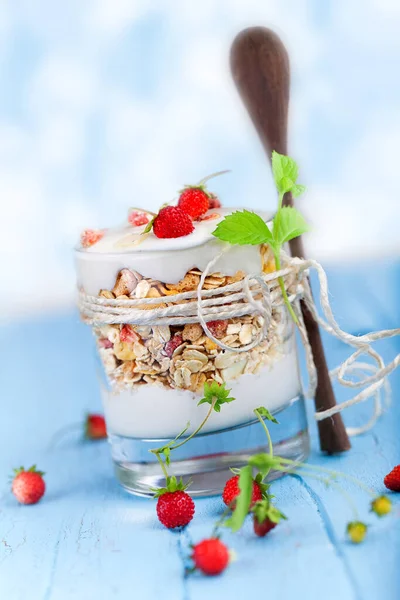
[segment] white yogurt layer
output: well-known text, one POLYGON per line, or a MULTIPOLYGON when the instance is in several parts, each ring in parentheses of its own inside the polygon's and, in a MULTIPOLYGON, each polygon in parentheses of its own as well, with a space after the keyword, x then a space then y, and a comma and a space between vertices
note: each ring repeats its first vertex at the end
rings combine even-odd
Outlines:
MULTIPOLYGON (((144 226, 136 228, 129 226, 106 230, 103 238, 91 247, 76 250, 76 263, 78 286, 83 288, 89 295, 97 295, 100 289, 112 289, 118 272, 123 268, 133 269, 145 277, 168 283, 175 283, 182 279, 189 270, 196 267, 203 271, 207 265, 226 245, 211 234, 225 215, 230 214, 238 209, 227 208, 213 210, 222 216, 218 219, 194 223, 195 230, 190 235, 171 239, 159 239, 152 233, 139 245, 133 245, 144 226)), ((261 267, 259 246, 231 246, 229 252, 221 257, 214 269, 232 277, 239 270, 249 273, 259 272, 261 267)), ((258 212, 266 222, 271 219, 271 213, 258 212)))
MULTIPOLYGON (((102 396, 107 422, 107 427, 110 433, 137 438, 173 438, 190 422, 188 433, 194 431, 204 418, 209 408, 208 404, 197 405, 201 396, 186 390, 182 390, 161 388, 155 385, 141 385, 135 389, 114 393, 102 388, 102 396)), ((271 368, 266 367, 257 375, 248 374, 242 375, 237 379, 226 383, 236 401, 221 406, 221 413, 213 412, 202 431, 205 432, 219 430, 255 420, 253 410, 262 405, 273 413, 284 407, 299 394, 301 389, 294 340, 291 339, 289 352, 272 364, 271 368)))

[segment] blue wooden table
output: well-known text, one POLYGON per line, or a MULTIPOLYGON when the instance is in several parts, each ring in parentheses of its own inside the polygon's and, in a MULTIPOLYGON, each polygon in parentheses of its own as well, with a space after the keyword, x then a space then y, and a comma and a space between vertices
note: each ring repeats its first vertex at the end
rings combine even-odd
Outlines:
MULTIPOLYGON (((358 547, 345 541, 344 528, 351 515, 343 498, 316 481, 296 476, 287 477, 273 484, 279 506, 290 518, 264 539, 254 538, 250 521, 238 535, 226 534, 225 539, 238 558, 220 578, 185 577, 185 565, 190 543, 208 535, 223 506, 219 498, 196 500, 196 517, 185 532, 174 533, 164 529, 156 520, 154 501, 128 496, 114 481, 107 442, 83 443, 78 432, 69 432, 55 445, 51 440, 63 427, 80 421, 85 411, 99 411, 100 405, 92 358, 90 333, 80 322, 75 311, 4 325, 0 328, 1 357, 0 483, 0 598, 6 600, 61 600, 162 599, 209 600, 250 596, 265 597, 275 600, 303 599, 312 600, 398 600, 400 593, 399 561, 400 555, 400 497, 394 497, 394 516, 380 521, 368 512, 369 499, 355 488, 346 485, 360 509, 362 518, 372 525, 366 542, 358 547), (34 464, 46 471, 47 494, 38 505, 19 506, 9 490, 8 476, 14 466, 34 464)), ((399 265, 391 263, 380 268, 380 285, 372 284, 367 267, 346 272, 330 269, 331 282, 338 291, 335 308, 341 323, 353 331, 395 325, 399 302, 399 265), (396 276, 398 287, 385 285, 396 276)), ((382 478, 400 459, 400 407, 399 403, 400 375, 398 371, 390 378, 394 392, 392 406, 371 432, 353 440, 352 452, 332 458, 319 455, 314 425, 312 425, 313 450, 309 461, 354 474, 379 491, 383 491, 382 478)), ((329 361, 332 367, 349 353, 339 341, 326 340, 329 361)), ((346 423, 363 423, 372 410, 368 403, 346 413, 346 423)), ((382 342, 379 348, 387 361, 400 351, 400 340, 382 342)), ((340 391, 339 400, 348 397, 340 391)))

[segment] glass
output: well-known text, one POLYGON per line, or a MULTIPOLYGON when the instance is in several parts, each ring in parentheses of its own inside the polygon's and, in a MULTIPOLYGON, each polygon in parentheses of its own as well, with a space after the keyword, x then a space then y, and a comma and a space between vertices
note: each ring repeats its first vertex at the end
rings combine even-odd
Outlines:
MULTIPOLYGON (((177 435, 189 424, 185 437, 194 431, 205 418, 210 406, 198 403, 202 397, 205 382, 225 383, 235 400, 221 406, 221 412, 212 412, 200 433, 172 453, 169 474, 191 480, 190 494, 204 496, 221 493, 226 480, 231 476, 230 467, 242 467, 251 455, 269 450, 266 436, 253 411, 260 406, 265 406, 278 419, 279 425, 270 425, 275 454, 300 461, 307 456, 309 448, 308 432, 298 364, 294 326, 285 308, 274 309, 273 317, 274 325, 273 333, 254 348, 242 353, 225 351, 207 337, 199 323, 164 325, 126 323, 108 324, 97 322, 93 324, 100 386, 117 480, 131 493, 147 496, 152 494, 151 489, 165 484, 164 476, 156 457, 149 451, 162 446, 177 435)), ((77 250, 78 285, 86 293, 106 299, 121 298, 160 298, 164 306, 170 306, 172 295, 197 289, 202 270, 190 267, 183 278, 173 283, 163 282, 153 276, 163 272, 163 263, 185 268, 188 253, 183 249, 166 252, 95 253, 77 250)), ((215 320, 209 323, 209 328, 218 340, 233 348, 247 345, 260 331, 263 319, 255 313, 223 320, 215 320)), ((216 266, 212 274, 206 277, 203 289, 216 289, 242 280, 246 273, 236 269, 240 264, 234 251, 216 266)), ((250 250, 256 252, 264 273, 273 270, 273 260, 266 246, 250 250)))

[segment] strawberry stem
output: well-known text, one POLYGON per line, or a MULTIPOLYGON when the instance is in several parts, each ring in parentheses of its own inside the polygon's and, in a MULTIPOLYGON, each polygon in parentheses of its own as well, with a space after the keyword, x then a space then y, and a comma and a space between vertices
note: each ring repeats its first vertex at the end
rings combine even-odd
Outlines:
POLYGON ((230 172, 232 171, 228 170, 224 170, 222 171, 216 172, 209 175, 200 180, 200 181, 198 184, 199 187, 205 185, 205 183, 211 179, 230 172))
MULTIPOLYGON (((289 301, 285 287, 283 278, 279 276, 278 280, 283 298, 291 317, 296 325, 298 325, 298 319, 289 301)), ((277 272, 281 270, 281 264, 279 252, 274 251, 274 255, 276 268, 277 272)))
POLYGON ((211 404, 206 416, 200 425, 199 425, 195 431, 182 441, 179 444, 173 445, 170 447, 172 451, 172 449, 176 449, 180 447, 189 441, 199 433, 206 423, 214 409, 217 399, 215 396, 211 404))
POLYGON ((169 476, 165 465, 163 461, 160 456, 159 452, 155 451, 152 451, 155 455, 160 465, 163 472, 164 476, 166 480, 166 485, 168 482, 169 476))

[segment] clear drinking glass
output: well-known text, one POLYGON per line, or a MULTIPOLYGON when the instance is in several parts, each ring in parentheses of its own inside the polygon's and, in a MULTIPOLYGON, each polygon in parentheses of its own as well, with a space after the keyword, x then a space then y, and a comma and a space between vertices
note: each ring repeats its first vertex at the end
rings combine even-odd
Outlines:
MULTIPOLYGON (((109 324, 99 321, 92 324, 95 339, 100 387, 116 476, 122 486, 132 493, 146 496, 152 495, 151 488, 162 486, 165 482, 161 468, 151 450, 160 447, 177 435, 190 423, 185 435, 189 435, 203 420, 209 409, 209 404, 197 405, 203 394, 204 382, 215 380, 229 388, 236 401, 221 406, 221 413, 213 412, 201 432, 188 442, 173 452, 169 473, 192 481, 190 494, 203 496, 221 493, 226 480, 231 476, 230 467, 242 467, 251 455, 269 450, 265 433, 252 411, 263 405, 278 419, 279 425, 270 425, 275 454, 300 461, 307 456, 309 445, 308 431, 300 378, 294 327, 285 307, 281 306, 273 312, 274 329, 272 334, 254 348, 243 353, 227 352, 207 337, 199 323, 164 325, 125 323, 109 324)), ((105 303, 115 298, 160 298, 163 306, 170 306, 169 299, 173 294, 196 290, 205 264, 221 250, 221 242, 215 238, 197 246, 179 247, 166 245, 159 251, 140 246, 121 252, 76 250, 76 261, 79 289, 90 296, 102 298, 105 303)), ((205 280, 204 289, 216 289, 241 280, 248 272, 269 272, 275 267, 268 247, 234 247, 222 257, 205 280)), ((250 313, 226 320, 214 319, 208 326, 216 337, 233 348, 247 345, 261 329, 262 317, 250 313)))

